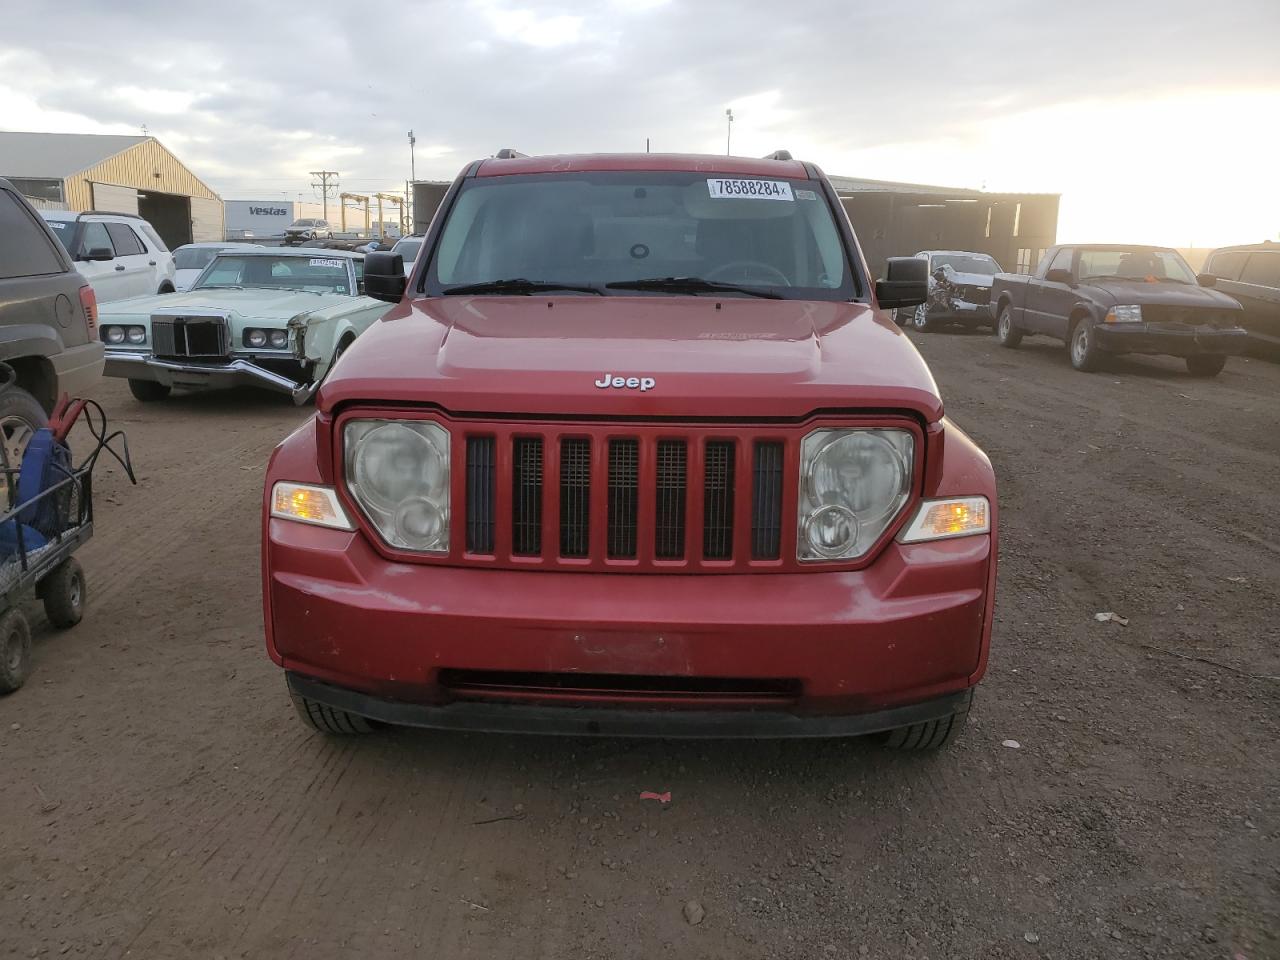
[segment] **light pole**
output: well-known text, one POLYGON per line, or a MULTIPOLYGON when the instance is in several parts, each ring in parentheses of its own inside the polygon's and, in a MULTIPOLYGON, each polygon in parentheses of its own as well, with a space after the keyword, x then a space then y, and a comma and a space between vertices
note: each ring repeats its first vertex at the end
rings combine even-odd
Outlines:
POLYGON ((414 148, 416 141, 413 130, 409 130, 407 135, 410 148, 411 160, 411 180, 416 180, 416 175, 414 153, 414 148))
POLYGON ((731 141, 732 123, 734 118, 731 108, 727 108, 725 111, 727 122, 726 145, 726 154, 731 155, 731 141))

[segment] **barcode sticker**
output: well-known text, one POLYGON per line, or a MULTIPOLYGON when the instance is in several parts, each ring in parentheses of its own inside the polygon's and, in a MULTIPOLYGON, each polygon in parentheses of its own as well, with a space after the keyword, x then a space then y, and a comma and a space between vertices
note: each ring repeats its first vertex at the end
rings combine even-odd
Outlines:
POLYGON ((311 266, 316 266, 343 269, 343 260, 334 258, 311 258, 309 264, 311 266))
POLYGON ((710 198, 717 198, 776 200, 794 202, 791 185, 786 182, 759 180, 731 179, 707 179, 710 198))

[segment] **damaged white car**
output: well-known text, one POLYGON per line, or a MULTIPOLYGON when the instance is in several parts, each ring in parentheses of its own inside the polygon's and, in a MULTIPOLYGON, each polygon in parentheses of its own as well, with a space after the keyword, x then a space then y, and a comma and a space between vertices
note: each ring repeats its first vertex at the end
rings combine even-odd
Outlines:
POLYGON ((363 254, 334 250, 265 248, 222 252, 213 259, 186 293, 137 298, 104 305, 100 310, 99 327, 106 354, 105 375, 128 379, 131 392, 140 401, 164 400, 173 388, 194 389, 252 384, 288 393, 300 404, 310 399, 335 361, 354 339, 390 309, 389 305, 363 295, 363 254))
POLYGON ((928 262, 929 296, 926 302, 915 307, 895 310, 894 317, 899 325, 909 325, 922 332, 937 329, 948 324, 960 324, 972 329, 992 323, 988 308, 994 276, 1002 270, 994 258, 984 253, 965 251, 934 250, 917 252, 914 256, 928 262))

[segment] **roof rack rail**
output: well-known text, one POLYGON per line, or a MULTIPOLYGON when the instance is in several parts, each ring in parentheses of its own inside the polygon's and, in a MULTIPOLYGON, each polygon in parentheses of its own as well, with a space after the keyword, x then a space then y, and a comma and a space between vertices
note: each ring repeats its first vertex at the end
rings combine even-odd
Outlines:
POLYGON ((87 216, 112 216, 125 217, 143 220, 144 218, 139 214, 128 213, 124 212, 100 210, 88 210, 77 213, 77 221, 87 216))
POLYGON ((776 150, 763 158, 768 160, 789 161, 794 159, 790 151, 784 149, 780 150, 776 150))
POLYGON ((495 159, 514 159, 527 157, 527 155, 519 152, 512 148, 501 148, 495 155, 495 159))

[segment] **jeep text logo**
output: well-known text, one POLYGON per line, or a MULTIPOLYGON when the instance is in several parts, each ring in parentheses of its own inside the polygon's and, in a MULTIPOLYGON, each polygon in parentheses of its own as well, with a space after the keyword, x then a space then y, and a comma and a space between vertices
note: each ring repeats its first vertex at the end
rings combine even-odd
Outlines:
POLYGON ((639 389, 643 392, 655 387, 656 383, 655 379, 651 377, 626 377, 616 376, 606 373, 598 380, 594 382, 597 388, 624 388, 639 389))

